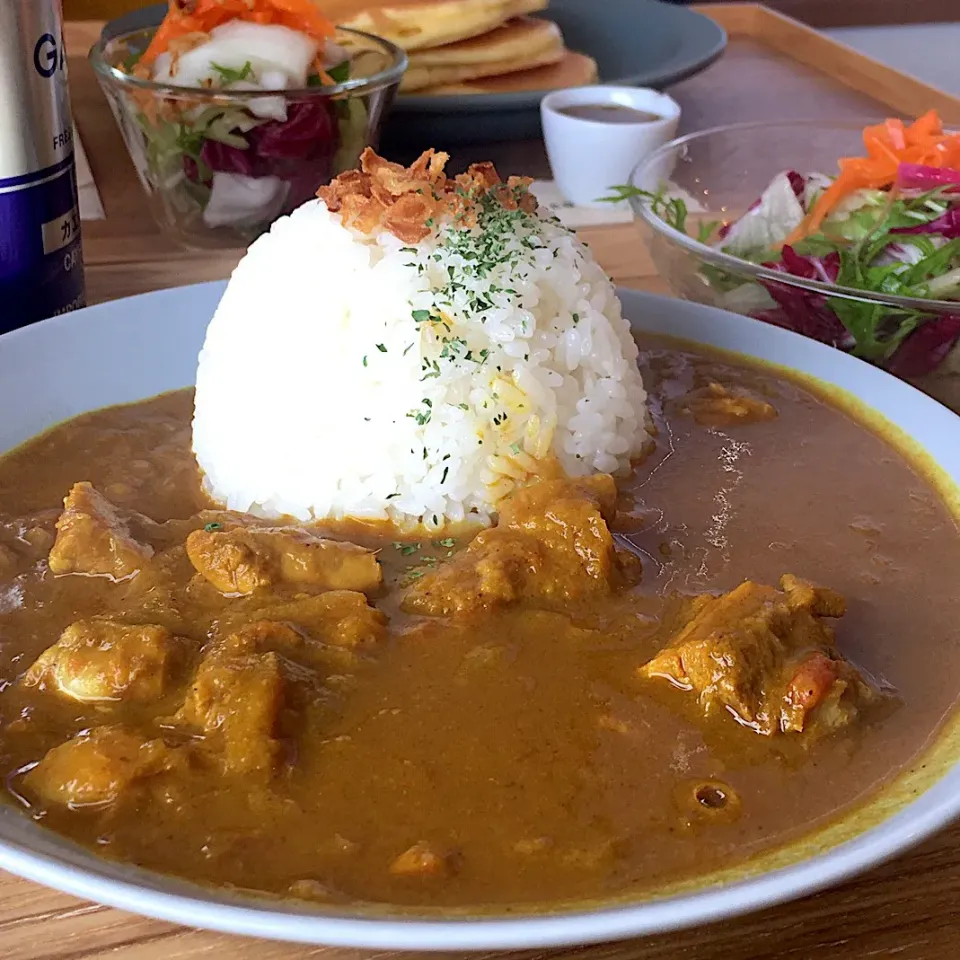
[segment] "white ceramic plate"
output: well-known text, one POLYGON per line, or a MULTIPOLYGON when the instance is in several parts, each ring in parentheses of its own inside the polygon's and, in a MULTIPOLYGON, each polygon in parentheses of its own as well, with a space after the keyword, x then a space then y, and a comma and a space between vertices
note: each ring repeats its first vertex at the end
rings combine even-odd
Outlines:
MULTIPOLYGON (((0 868, 59 890, 133 912, 187 925, 282 940, 377 949, 514 949, 579 944, 676 929, 758 909, 817 890, 875 864, 926 837, 960 813, 960 766, 954 766, 933 786, 900 812, 851 840, 804 861, 750 879, 662 899, 582 912, 501 919, 424 920, 325 913, 292 904, 239 898, 101 859, 32 823, 11 806, 0 804, 0 868)), ((106 405, 132 401, 194 383, 195 362, 207 323, 222 292, 223 284, 205 284, 113 302, 47 321, 0 337, 0 450, 6 450, 63 419, 106 405)), ((914 438, 960 487, 960 419, 934 401, 880 371, 821 344, 771 326, 689 302, 622 291, 625 311, 639 331, 669 334, 787 366, 846 390, 914 438)))

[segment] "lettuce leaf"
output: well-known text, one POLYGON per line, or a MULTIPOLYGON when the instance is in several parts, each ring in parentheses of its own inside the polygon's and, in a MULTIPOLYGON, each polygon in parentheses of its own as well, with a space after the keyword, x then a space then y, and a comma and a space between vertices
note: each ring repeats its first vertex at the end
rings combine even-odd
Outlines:
POLYGON ((801 224, 805 216, 805 211, 801 201, 805 184, 803 178, 792 172, 786 172, 777 175, 761 196, 742 217, 730 224, 722 234, 722 250, 737 256, 748 255, 757 251, 772 250, 784 242, 801 224))

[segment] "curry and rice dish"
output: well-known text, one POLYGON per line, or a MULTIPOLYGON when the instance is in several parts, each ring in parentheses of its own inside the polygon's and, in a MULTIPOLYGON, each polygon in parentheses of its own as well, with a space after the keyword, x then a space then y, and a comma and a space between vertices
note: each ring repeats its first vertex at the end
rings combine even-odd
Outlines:
POLYGON ((404 171, 367 154, 363 167, 257 240, 238 269, 207 333, 196 390, 82 415, 0 458, 0 762, 9 801, 45 825, 108 857, 210 884, 327 904, 506 910, 620 896, 745 860, 834 820, 912 764, 954 705, 960 599, 952 587, 960 553, 958 526, 932 485, 889 443, 810 390, 778 374, 663 340, 632 341, 610 285, 580 243, 538 215, 521 181, 502 184, 489 167, 449 180, 437 156, 404 171), (322 304, 328 354, 312 352, 310 324, 288 318, 317 282, 295 262, 310 239, 356 292, 342 324, 333 288, 322 304), (258 291, 255 280, 274 269, 292 283, 288 303, 258 291), (273 300, 269 338, 252 335, 261 297, 273 300), (326 430, 337 442, 314 450, 326 430))

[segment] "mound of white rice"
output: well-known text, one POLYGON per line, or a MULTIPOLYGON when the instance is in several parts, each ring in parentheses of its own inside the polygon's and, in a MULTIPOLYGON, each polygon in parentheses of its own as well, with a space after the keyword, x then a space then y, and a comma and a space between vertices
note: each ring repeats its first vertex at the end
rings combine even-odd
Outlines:
POLYGON ((402 526, 420 523, 433 530, 464 519, 488 522, 500 499, 538 468, 538 461, 553 455, 570 475, 626 470, 647 439, 646 395, 636 363, 637 350, 612 285, 586 247, 556 221, 519 213, 465 230, 448 223, 411 247, 384 230, 368 236, 346 227, 319 199, 302 206, 254 243, 236 269, 211 324, 199 359, 193 443, 210 494, 233 510, 310 519, 353 517, 390 519, 402 526))

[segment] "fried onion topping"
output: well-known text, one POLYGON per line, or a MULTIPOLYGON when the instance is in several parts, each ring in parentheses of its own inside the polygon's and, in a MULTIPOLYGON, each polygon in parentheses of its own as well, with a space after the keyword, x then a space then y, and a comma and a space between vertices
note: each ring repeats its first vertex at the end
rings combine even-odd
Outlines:
POLYGON ((379 229, 385 229, 405 243, 416 243, 429 236, 442 217, 452 216, 457 225, 466 228, 475 226, 484 201, 491 197, 505 209, 533 213, 537 208, 536 198, 529 192, 530 178, 511 177, 504 183, 491 162, 472 164, 465 173, 450 178, 444 173, 449 155, 429 148, 409 167, 388 161, 368 147, 360 157, 360 170, 347 171, 317 191, 317 196, 324 201, 331 212, 339 213, 344 225, 368 235, 379 229))

